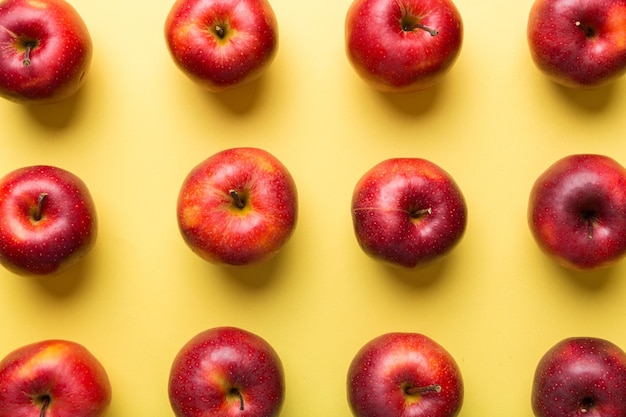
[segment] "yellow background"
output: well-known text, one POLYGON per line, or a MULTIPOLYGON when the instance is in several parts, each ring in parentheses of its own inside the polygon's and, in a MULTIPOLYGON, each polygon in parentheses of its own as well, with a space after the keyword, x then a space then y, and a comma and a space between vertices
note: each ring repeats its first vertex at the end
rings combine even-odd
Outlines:
POLYGON ((358 78, 345 58, 343 38, 344 17, 351 0, 271 1, 280 26, 280 48, 271 69, 257 82, 233 92, 215 95, 200 90, 175 67, 164 47, 163 22, 172 4, 170 0, 101 1, 72 0, 94 38, 94 57, 86 85, 75 98, 57 105, 31 108, 0 101, 0 168, 5 172, 31 164, 53 164, 74 172, 86 182, 96 202, 100 222, 98 243, 82 264, 62 275, 42 281, 0 272, 0 356, 24 344, 49 338, 66 338, 83 344, 101 360, 112 382, 113 400, 107 417, 140 416, 173 417, 166 394, 170 363, 181 346, 196 333, 213 326, 234 325, 253 331, 271 343, 284 361, 287 388, 282 417, 348 417, 345 376, 354 353, 371 338, 389 331, 423 332, 443 345, 457 360, 465 380, 465 401, 460 416, 532 417, 529 398, 534 367, 543 353, 557 341, 568 336, 600 336, 626 348, 625 262, 600 273, 578 274, 562 270, 540 252, 527 229, 526 210, 529 190, 536 177, 556 159, 571 153, 600 152, 626 164, 625 117, 626 79, 596 91, 569 91, 546 80, 531 63, 525 37, 530 1, 456 0, 465 24, 465 39, 459 59, 440 87, 402 97, 376 93, 358 78), (231 270, 206 264, 186 247, 177 229, 174 209, 179 188, 189 170, 212 153, 234 146, 256 146, 270 151, 290 169, 300 192, 300 216, 295 235, 276 259, 258 268, 231 270), (425 157, 446 169, 456 180, 466 197, 469 213, 468 229, 460 245, 442 263, 418 273, 401 272, 372 261, 359 249, 353 234, 349 205, 354 186, 364 172, 383 159, 401 156, 425 157))

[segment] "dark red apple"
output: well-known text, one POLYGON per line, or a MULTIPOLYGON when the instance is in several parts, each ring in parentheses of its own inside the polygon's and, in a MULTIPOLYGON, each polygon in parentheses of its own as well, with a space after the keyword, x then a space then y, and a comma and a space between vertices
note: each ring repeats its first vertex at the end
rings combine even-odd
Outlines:
POLYGON ((357 240, 363 251, 374 258, 393 265, 409 268, 423 267, 445 256, 455 247, 462 237, 466 228, 467 212, 465 201, 460 189, 450 175, 440 167, 429 161, 419 158, 393 158, 381 162, 364 174, 355 186, 352 199, 352 214, 354 229, 357 240))
POLYGON ((534 377, 531 398, 532 408, 536 417, 626 417, 626 354, 613 343, 603 339, 588 337, 573 337, 561 341, 548 350, 538 363, 534 377))
POLYGON ((218 327, 201 332, 185 344, 176 356, 172 365, 169 380, 169 397, 172 408, 176 417, 205 417, 209 416, 232 417, 278 417, 284 401, 285 382, 282 364, 276 352, 267 341, 249 331, 232 327, 218 327))
POLYGON ((59 273, 74 265, 89 252, 95 243, 97 235, 97 221, 95 205, 85 183, 75 175, 61 168, 50 166, 29 166, 12 171, 0 179, 0 263, 8 269, 18 274, 43 276, 59 273))
POLYGON ((529 15, 527 27, 527 36, 532 59, 538 68, 553 81, 570 88, 594 88, 606 85, 614 81, 626 72, 626 0, 535 0, 529 15))
POLYGON ((454 417, 459 413, 463 402, 464 391, 461 373, 457 364, 451 355, 440 345, 428 337, 417 333, 387 333, 373 339, 364 345, 355 356, 350 364, 347 379, 348 402, 355 417, 454 417))
POLYGON ((577 270, 589 270, 607 267, 622 259, 626 251, 626 170, 612 158, 603 155, 587 154, 576 154, 564 157, 556 162, 537 178, 530 193, 528 209, 528 220, 530 229, 539 247, 548 255, 566 268, 577 270))
POLYGON ((83 84, 92 59, 92 41, 86 25, 75 9, 64 0, 1 0, 0 5, 0 96, 22 104, 43 104, 55 102, 65 99, 76 93, 83 84))

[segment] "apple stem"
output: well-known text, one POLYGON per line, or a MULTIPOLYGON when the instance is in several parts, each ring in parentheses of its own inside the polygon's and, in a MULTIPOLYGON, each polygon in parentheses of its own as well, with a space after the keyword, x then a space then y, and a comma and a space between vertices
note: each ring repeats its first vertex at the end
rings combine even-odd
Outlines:
POLYGON ((424 209, 414 210, 410 212, 410 216, 415 219, 420 218, 425 215, 433 213, 432 212, 432 208, 428 208, 424 209))
POLYGON ((50 403, 50 397, 48 396, 44 396, 42 399, 41 409, 40 413, 40 417, 45 417, 46 411, 50 403))
POLYGON ((234 394, 238 396, 240 401, 240 410, 243 411, 244 411, 244 399, 242 394, 240 390, 236 388, 232 388, 230 391, 231 394, 234 394))
POLYGON ((233 200, 237 208, 242 209, 245 207, 245 202, 241 197, 239 193, 235 190, 230 190, 229 193, 233 200))
POLYGON ((214 29, 214 33, 221 39, 223 39, 225 35, 225 30, 222 26, 218 25, 215 25, 214 29))
POLYGON ((36 210, 33 216, 36 221, 37 221, 41 220, 43 213, 43 205, 45 200, 48 196, 48 194, 46 193, 41 193, 38 198, 36 210))
POLYGON ((417 29, 419 29, 427 31, 431 36, 435 36, 439 34, 438 30, 429 27, 421 24, 419 23, 415 23, 411 24, 407 24, 402 27, 405 32, 414 31, 417 29))
POLYGON ((438 384, 433 384, 431 385, 424 386, 418 387, 410 387, 405 389, 406 394, 411 395, 416 395, 423 394, 429 392, 433 392, 437 393, 441 392, 441 386, 438 384))
POLYGON ((25 46, 25 50, 23 62, 23 66, 26 67, 30 66, 31 62, 30 58, 30 54, 32 50, 36 45, 34 42, 28 42, 25 46))
POLYGON ((586 38, 592 38, 596 33, 592 26, 586 25, 579 21, 575 21, 575 25, 582 30, 586 38))

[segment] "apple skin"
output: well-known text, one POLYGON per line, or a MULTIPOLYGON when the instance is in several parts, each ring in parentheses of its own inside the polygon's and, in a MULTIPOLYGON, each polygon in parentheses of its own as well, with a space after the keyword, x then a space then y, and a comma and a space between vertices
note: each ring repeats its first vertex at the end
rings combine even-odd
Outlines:
POLYGON ((164 30, 167 47, 173 60, 180 70, 200 86, 212 92, 217 92, 234 88, 255 80, 270 66, 274 59, 278 48, 278 27, 276 17, 268 0, 176 0, 167 17, 164 30))
POLYGON ((391 265, 409 268, 421 268, 444 257, 458 244, 465 231, 467 219, 467 210, 464 198, 459 188, 449 174, 440 167, 427 160, 419 158, 393 158, 382 161, 365 173, 357 183, 353 192, 352 203, 352 216, 355 235, 359 244, 365 253, 378 260, 391 265))
POLYGON ((554 82, 570 88, 581 89, 597 88, 613 82, 626 72, 626 12, 626 0, 536 0, 532 6, 527 23, 527 37, 532 59, 541 72, 554 82))
POLYGON ((75 94, 84 83, 86 74, 90 67, 93 50, 91 37, 83 20, 74 8, 64 0, 0 0, 0 96, 21 104, 48 104, 63 100, 75 94), (25 65, 26 51, 31 43, 35 45, 29 51, 30 64, 25 65))
POLYGON ((97 217, 94 202, 84 182, 75 175, 65 170, 54 166, 36 165, 17 169, 5 175, 0 181, 0 263, 9 270, 20 275, 46 276, 61 273, 74 265, 89 252, 94 245, 97 237, 97 217))
POLYGON ((348 401, 354 417, 407 417, 455 417, 462 407, 464 392, 462 376, 459 367, 451 355, 440 345, 428 337, 418 333, 406 333, 396 332, 381 335, 366 343, 358 352, 350 363, 347 380, 348 401))
POLYGON ((463 39, 463 23, 460 13, 451 0, 354 0, 348 10, 345 21, 345 48, 348 59, 359 76, 372 87, 380 91, 390 93, 410 93, 426 89, 439 83, 455 62, 461 50, 463 39), (422 28, 416 27, 417 23, 437 32, 436 35, 422 28))
POLYGON ((297 191, 293 178, 285 166, 269 152, 256 148, 244 147, 227 149, 216 153, 199 164, 188 174, 180 190, 177 207, 177 217, 180 231, 187 245, 202 258, 214 264, 226 266, 249 266, 265 262, 275 255, 291 237, 297 223, 298 203, 297 191), (238 199, 242 204, 239 208, 238 199))
POLYGON ((590 337, 572 337, 561 341, 548 350, 538 363, 534 377, 531 398, 532 409, 536 417, 573 417, 577 416, 600 417, 626 417, 626 354, 613 343, 603 339, 590 337))
POLYGON ((168 388, 170 402, 176 417, 234 416, 261 417, 278 417, 283 404, 285 387, 283 366, 275 350, 262 338, 248 331, 233 327, 217 327, 200 332, 182 347, 174 359, 171 369, 168 388))
POLYGON ((576 154, 564 157, 554 163, 537 178, 530 192, 528 208, 528 223, 532 234, 539 247, 549 256, 562 266, 574 270, 591 270, 609 267, 621 259, 626 252, 626 170, 614 160, 604 155, 586 154, 576 154))
POLYGON ((99 361, 83 346, 74 342, 62 340, 47 340, 26 345, 17 349, 6 356, 0 363, 0 417, 103 417, 111 402, 111 386, 105 370, 99 361))

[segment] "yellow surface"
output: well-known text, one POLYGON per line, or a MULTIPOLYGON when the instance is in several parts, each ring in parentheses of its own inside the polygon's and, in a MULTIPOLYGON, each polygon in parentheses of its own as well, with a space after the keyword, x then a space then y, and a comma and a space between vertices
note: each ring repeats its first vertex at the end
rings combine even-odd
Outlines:
POLYGON ((600 91, 572 92, 549 83, 530 62, 525 33, 530 1, 456 0, 465 22, 465 39, 460 58, 441 86, 409 96, 388 96, 375 92, 358 79, 344 55, 343 20, 350 0, 271 1, 280 25, 280 46, 274 65, 260 81, 235 92, 215 95, 198 90, 171 62, 161 31, 171 0, 105 1, 73 0, 88 26, 94 42, 94 60, 86 85, 76 98, 63 104, 31 109, 0 101, 0 166, 4 172, 30 164, 53 164, 74 172, 87 183, 96 201, 100 222, 98 243, 84 262, 64 275, 38 282, 0 270, 0 355, 23 344, 47 338, 66 338, 83 344, 101 360, 112 381, 113 399, 108 417, 141 416, 172 417, 166 390, 170 364, 179 348, 200 330, 219 325, 241 326, 262 336, 277 349, 285 365, 287 389, 282 417, 350 417, 345 391, 346 370, 355 352, 371 338, 389 331, 419 331, 442 343, 458 361, 465 379, 465 401, 460 416, 532 417, 529 398, 533 371, 540 356, 559 339, 580 334, 605 337, 626 348, 625 317, 626 261, 602 273, 574 274, 557 267, 538 250, 526 226, 527 195, 536 177, 555 160, 569 153, 604 153, 626 164, 625 117, 626 79, 600 91), (176 226, 175 203, 180 185, 190 169, 212 153, 233 146, 259 146, 273 153, 290 169, 300 192, 300 218, 294 237, 275 260, 259 268, 232 271, 205 263, 185 246, 176 226), (362 254, 352 232, 350 201, 353 188, 362 173, 383 159, 401 156, 425 157, 452 173, 468 202, 469 220, 465 239, 445 261, 420 273, 407 274, 381 265, 362 254))

